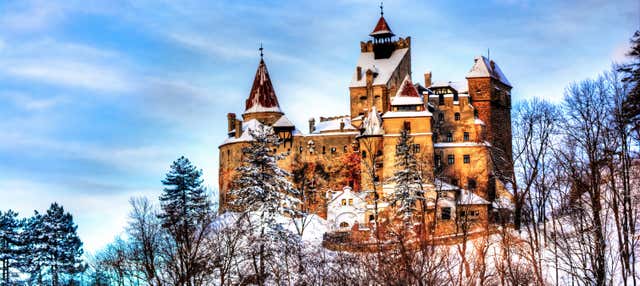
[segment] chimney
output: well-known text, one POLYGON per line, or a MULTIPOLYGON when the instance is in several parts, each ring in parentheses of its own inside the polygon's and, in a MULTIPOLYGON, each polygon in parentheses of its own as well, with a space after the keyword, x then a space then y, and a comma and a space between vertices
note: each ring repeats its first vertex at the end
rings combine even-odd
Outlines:
POLYGON ((231 132, 235 127, 236 114, 234 113, 229 113, 227 114, 228 124, 228 132, 231 132))
POLYGON ((432 85, 432 75, 431 71, 428 71, 424 73, 424 79, 425 87, 428 88, 432 85))
POLYGON ((362 78, 362 68, 359 66, 358 65, 356 69, 357 81, 360 81, 362 78))
POLYGON ((242 132, 242 121, 240 120, 235 120, 235 138, 239 138, 241 136, 242 132))
POLYGON ((310 134, 314 132, 315 130, 315 120, 314 118, 310 118, 309 121, 309 132, 310 134))

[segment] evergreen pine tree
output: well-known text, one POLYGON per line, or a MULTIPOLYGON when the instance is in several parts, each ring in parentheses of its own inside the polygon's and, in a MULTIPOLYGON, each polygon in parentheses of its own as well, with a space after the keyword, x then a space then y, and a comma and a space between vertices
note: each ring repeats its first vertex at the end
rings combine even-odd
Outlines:
POLYGON ((285 157, 274 153, 280 142, 279 138, 274 133, 272 128, 261 125, 254 130, 248 129, 249 133, 253 139, 248 146, 242 149, 243 155, 243 165, 236 169, 237 174, 233 187, 229 193, 232 199, 230 203, 232 207, 243 210, 249 219, 254 215, 260 218, 256 224, 250 223, 253 227, 252 232, 255 236, 251 240, 255 248, 251 248, 256 282, 259 285, 264 285, 268 276, 265 267, 267 259, 272 256, 274 250, 270 247, 287 235, 276 221, 276 215, 280 213, 287 213, 292 216, 297 216, 297 210, 300 200, 295 197, 298 193, 288 179, 291 175, 277 165, 277 161, 285 157))
POLYGON ((628 121, 632 128, 636 132, 636 136, 640 136, 640 29, 634 33, 634 34, 631 40, 632 45, 631 50, 627 55, 631 57, 631 62, 624 65, 619 69, 628 75, 623 80, 631 85, 629 94, 623 105, 623 110, 624 116, 628 121))
POLYGON ((415 153, 413 149, 413 141, 407 130, 403 129, 400 137, 396 146, 395 163, 393 177, 389 180, 395 184, 394 190, 388 199, 391 205, 397 207, 397 214, 401 216, 406 225, 410 224, 413 213, 416 209, 417 201, 423 200, 424 196, 424 192, 422 186, 422 179, 415 153))
POLYGON ((160 198, 162 211, 159 215, 164 227, 172 231, 185 231, 187 235, 211 213, 211 204, 205 190, 201 176, 203 171, 197 169, 186 157, 182 156, 172 163, 171 169, 162 182, 165 187, 160 198))
POLYGON ((166 229, 173 240, 172 261, 175 265, 172 274, 180 285, 194 285, 199 276, 206 272, 206 258, 202 253, 203 242, 209 229, 212 218, 211 205, 201 177, 202 171, 193 166, 187 158, 182 156, 171 164, 171 169, 162 182, 165 187, 160 198, 162 212, 158 216, 162 222, 162 227, 166 229))
POLYGON ((46 255, 45 240, 46 236, 43 232, 43 217, 39 212, 35 211, 33 216, 25 220, 22 235, 22 252, 20 268, 21 272, 26 273, 30 275, 30 284, 35 285, 43 285, 43 278, 44 262, 46 255))
POLYGON ((40 245, 44 248, 40 253, 44 255, 41 257, 43 265, 47 267, 51 275, 52 286, 60 285, 61 278, 61 274, 67 274, 72 275, 84 271, 84 266, 81 259, 83 252, 82 243, 77 233, 77 228, 70 213, 64 211, 63 207, 54 202, 47 211, 45 215, 41 217, 42 236, 35 242, 45 242, 40 245))
POLYGON ((11 285, 10 277, 12 269, 15 270, 19 266, 20 260, 19 256, 20 236, 21 221, 17 217, 17 213, 10 210, 4 213, 0 212, 0 269, 1 285, 11 285))
POLYGON ((279 213, 287 213, 293 215, 299 202, 295 197, 297 193, 292 184, 288 179, 291 175, 277 165, 277 161, 283 159, 283 155, 274 154, 275 148, 279 145, 280 141, 277 135, 275 135, 272 128, 261 125, 255 130, 248 130, 253 139, 248 146, 243 148, 243 165, 236 169, 237 175, 232 189, 228 194, 233 198, 230 204, 235 208, 260 214, 261 218, 260 226, 273 226, 275 215, 279 213))

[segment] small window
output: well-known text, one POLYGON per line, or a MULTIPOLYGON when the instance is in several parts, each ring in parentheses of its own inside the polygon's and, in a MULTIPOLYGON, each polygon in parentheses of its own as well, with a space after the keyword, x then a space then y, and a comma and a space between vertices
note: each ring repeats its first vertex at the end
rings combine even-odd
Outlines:
POLYGON ((439 97, 439 105, 444 105, 445 103, 444 99, 444 95, 442 94, 440 94, 439 97))
POLYGON ((470 137, 469 132, 464 132, 463 135, 463 140, 465 141, 469 141, 470 139, 470 137))
POLYGON ((362 158, 366 158, 367 154, 366 151, 363 150, 362 153, 362 158))
POLYGON ((349 199, 348 200, 348 205, 352 206, 353 204, 353 199, 351 198, 349 199))
POLYGON ((448 158, 448 163, 449 165, 453 165, 455 162, 455 158, 453 154, 449 154, 451 155, 448 155, 447 160, 448 158))
POLYGON ((459 121, 460 119, 460 113, 455 113, 454 116, 455 121, 459 121))
POLYGON ((326 154, 326 149, 324 145, 322 148, 322 154, 326 154))
POLYGON ((341 201, 341 205, 344 206, 347 204, 347 200, 346 199, 342 199, 341 201))
POLYGON ((369 215, 369 220, 370 222, 375 220, 375 216, 373 215, 369 215))
POLYGON ((413 152, 417 154, 418 153, 420 153, 420 144, 413 144, 413 152))
POLYGON ((443 122, 444 120, 444 113, 440 113, 439 112, 438 117, 439 122, 443 122))
POLYGON ((451 208, 449 207, 444 207, 442 208, 441 209, 441 220, 450 220, 451 218, 451 208))
POLYGON ((331 147, 330 152, 331 150, 331 154, 332 154, 336 153, 337 149, 335 147, 331 147))
POLYGON ((365 96, 360 96, 360 100, 366 100, 367 98, 366 94, 365 96))
POLYGON ((339 226, 342 228, 346 228, 349 227, 349 224, 346 222, 341 222, 339 226))
POLYGON ((468 179, 467 185, 467 189, 470 190, 475 190, 476 188, 476 183, 475 179, 468 179))
POLYGON ((299 148, 299 153, 302 153, 303 152, 303 148, 301 145, 299 148))
POLYGON ((343 152, 346 152, 344 153, 348 152, 347 146, 345 144, 343 147, 343 152))
POLYGON ((459 101, 459 97, 457 93, 454 93, 453 96, 453 101, 459 101))
POLYGON ((405 130, 410 133, 411 129, 411 125, 409 121, 404 121, 403 126, 404 130, 405 130))
POLYGON ((447 133, 447 142, 453 142, 453 137, 451 132, 447 133))
POLYGON ((464 164, 470 164, 470 155, 464 155, 463 158, 464 164))

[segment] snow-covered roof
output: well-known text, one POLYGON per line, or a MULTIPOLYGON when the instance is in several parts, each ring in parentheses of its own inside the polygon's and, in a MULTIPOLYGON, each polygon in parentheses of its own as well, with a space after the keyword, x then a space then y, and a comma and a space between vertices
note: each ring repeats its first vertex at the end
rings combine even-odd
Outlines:
POLYGON ((260 126, 264 126, 264 124, 263 124, 256 119, 252 119, 242 123, 242 132, 241 136, 237 138, 235 137, 226 138, 223 143, 222 145, 230 143, 242 142, 246 142, 253 141, 253 138, 248 131, 249 130, 257 130, 260 126))
POLYGON ((468 85, 466 81, 443 81, 439 82, 435 82, 428 88, 450 87, 456 90, 459 94, 462 93, 468 93, 468 85))
POLYGON ((390 111, 385 113, 382 117, 383 119, 388 118, 394 118, 415 117, 427 117, 432 116, 432 113, 426 110, 422 111, 390 111))
POLYGON ((422 95, 418 93, 416 88, 411 81, 409 75, 406 75, 402 83, 395 96, 391 100, 391 105, 395 106, 406 105, 423 105, 424 103, 422 95))
POLYGON ((273 125, 273 127, 294 127, 294 124, 284 115, 282 115, 273 125))
POLYGON ((376 107, 375 104, 372 108, 372 109, 364 120, 363 124, 364 130, 363 135, 380 135, 384 133, 384 131, 382 127, 382 120, 379 113, 378 112, 376 107))
POLYGON ((461 205, 486 205, 490 204, 489 202, 481 197, 470 191, 468 191, 464 189, 460 189, 460 195, 458 199, 458 204, 461 205))
POLYGON ((261 59, 257 70, 249 97, 246 101, 244 113, 267 112, 277 112, 282 113, 272 84, 268 72, 265 62, 261 59))
POLYGON ((331 132, 339 132, 341 123, 345 123, 344 124, 342 131, 358 131, 352 124, 351 126, 351 122, 349 117, 347 116, 334 119, 319 122, 315 126, 315 130, 311 133, 314 134, 324 133, 331 132))
POLYGON ((337 191, 339 192, 334 193, 330 201, 328 202, 330 203, 336 200, 346 194, 350 194, 354 197, 359 199, 364 202, 366 202, 366 198, 367 194, 366 192, 353 192, 351 188, 349 187, 344 187, 342 191, 337 191))
POLYGON ((374 52, 365 52, 361 53, 356 66, 361 67, 360 81, 358 79, 357 70, 353 75, 350 87, 361 87, 366 86, 366 71, 370 69, 378 74, 373 81, 373 85, 382 85, 388 83, 393 73, 397 68, 409 49, 407 48, 395 49, 389 58, 379 59, 374 59, 374 52))
POLYGON ((460 189, 459 187, 445 182, 439 179, 435 179, 434 183, 434 187, 435 187, 437 191, 452 191, 460 189))
POLYGON ((467 78, 475 78, 492 77, 509 86, 512 86, 499 67, 494 61, 490 60, 483 56, 479 56, 474 59, 474 64, 471 69, 467 75, 467 78))
POLYGON ((474 120, 474 124, 481 125, 485 125, 485 122, 482 120, 477 118, 474 120))

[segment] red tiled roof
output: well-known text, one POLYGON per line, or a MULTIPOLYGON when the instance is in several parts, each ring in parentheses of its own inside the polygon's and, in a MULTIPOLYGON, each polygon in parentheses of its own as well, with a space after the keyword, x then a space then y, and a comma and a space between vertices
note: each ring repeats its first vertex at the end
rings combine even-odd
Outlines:
POLYGON ((399 95, 409 97, 420 97, 420 96, 416 88, 412 83, 410 79, 406 78, 405 81, 402 85, 402 89, 399 94, 399 95))
POLYGON ((381 35, 385 35, 389 34, 393 36, 393 34, 388 24, 383 16, 381 16, 374 29, 370 36, 381 35))
POLYGON ((249 110, 256 105, 263 108, 269 108, 278 107, 279 109, 279 104, 271 81, 267 69, 265 62, 261 58, 255 77, 251 90, 249 98, 246 101, 246 106, 245 110, 249 110))

